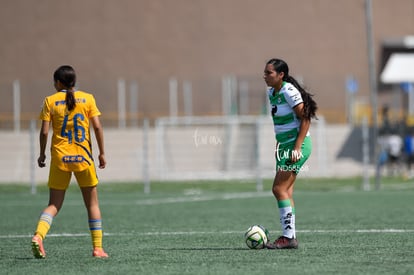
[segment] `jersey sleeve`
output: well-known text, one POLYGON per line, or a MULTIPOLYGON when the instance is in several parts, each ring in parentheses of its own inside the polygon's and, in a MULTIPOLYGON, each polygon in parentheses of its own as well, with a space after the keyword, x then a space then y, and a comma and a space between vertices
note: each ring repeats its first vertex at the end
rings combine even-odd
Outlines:
POLYGON ((285 97, 287 102, 291 108, 293 108, 299 104, 303 102, 303 101, 302 97, 300 93, 295 87, 291 86, 288 86, 286 90, 286 95, 285 97))
POLYGON ((90 103, 90 107, 88 117, 90 118, 101 115, 101 113, 97 107, 95 99, 93 95, 90 95, 90 100, 89 98, 90 103))
POLYGON ((43 103, 41 111, 39 117, 40 120, 45 121, 50 121, 51 119, 50 103, 48 99, 49 98, 45 98, 43 103))

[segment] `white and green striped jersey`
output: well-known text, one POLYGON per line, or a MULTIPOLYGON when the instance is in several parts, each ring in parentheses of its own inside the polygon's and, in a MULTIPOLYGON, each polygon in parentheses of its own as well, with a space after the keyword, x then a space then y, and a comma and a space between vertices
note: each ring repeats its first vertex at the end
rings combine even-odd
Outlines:
MULTIPOLYGON (((273 87, 267 91, 268 95, 271 109, 271 113, 273 120, 276 140, 281 144, 293 141, 295 140, 298 134, 300 125, 300 121, 297 117, 293 109, 294 107, 303 102, 302 96, 298 90, 292 84, 287 82, 283 82, 282 88, 279 92, 275 92, 273 87)), ((308 131, 307 136, 310 135, 308 131)))

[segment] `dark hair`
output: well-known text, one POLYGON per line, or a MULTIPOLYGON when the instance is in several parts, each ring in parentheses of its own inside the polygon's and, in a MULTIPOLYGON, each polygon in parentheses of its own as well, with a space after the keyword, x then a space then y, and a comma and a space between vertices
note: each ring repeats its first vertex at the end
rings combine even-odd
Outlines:
POLYGON ((313 94, 308 93, 296 80, 296 79, 289 75, 289 68, 286 62, 280 59, 279 59, 274 58, 270 60, 265 64, 270 64, 274 66, 274 70, 279 73, 283 72, 284 74, 283 81, 285 81, 290 83, 298 89, 301 94, 304 104, 304 117, 308 119, 315 118, 316 118, 316 112, 318 108, 316 103, 313 99, 313 94))
POLYGON ((62 84, 66 89, 66 98, 65 98, 67 109, 70 111, 74 109, 76 104, 74 93, 72 88, 75 86, 76 82, 76 74, 74 70, 71 66, 67 65, 63 65, 58 68, 54 73, 53 77, 55 82, 60 81, 62 84))

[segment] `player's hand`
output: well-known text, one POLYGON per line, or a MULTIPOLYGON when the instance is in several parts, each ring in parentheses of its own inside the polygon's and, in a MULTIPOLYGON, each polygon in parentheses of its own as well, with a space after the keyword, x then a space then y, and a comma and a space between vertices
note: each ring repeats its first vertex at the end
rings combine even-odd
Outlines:
POLYGON ((37 161, 38 161, 38 166, 41 168, 45 167, 47 165, 45 164, 46 156, 44 155, 40 155, 37 161))
POLYGON ((98 158, 99 158, 99 167, 100 169, 104 169, 106 165, 106 161, 105 156, 104 154, 100 154, 98 158))
POLYGON ((291 158, 291 162, 294 163, 295 163, 300 160, 301 156, 302 158, 302 154, 301 150, 294 150, 296 149, 292 150, 291 158))

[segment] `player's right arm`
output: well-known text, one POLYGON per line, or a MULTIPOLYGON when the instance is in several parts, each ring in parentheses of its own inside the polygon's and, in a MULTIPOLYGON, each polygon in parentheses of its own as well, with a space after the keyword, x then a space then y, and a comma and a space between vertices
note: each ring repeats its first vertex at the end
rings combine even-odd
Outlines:
POLYGON ((46 157, 45 152, 47 143, 49 128, 50 122, 48 121, 42 120, 42 124, 39 136, 40 150, 38 161, 39 168, 40 167, 44 167, 46 166, 45 161, 46 157))
POLYGON ((46 166, 45 161, 46 158, 45 151, 47 143, 48 135, 50 124, 51 117, 50 112, 50 104, 48 98, 45 98, 40 115, 39 117, 42 122, 42 123, 39 136, 40 150, 40 151, 38 159, 38 166, 40 167, 44 167, 46 166))

